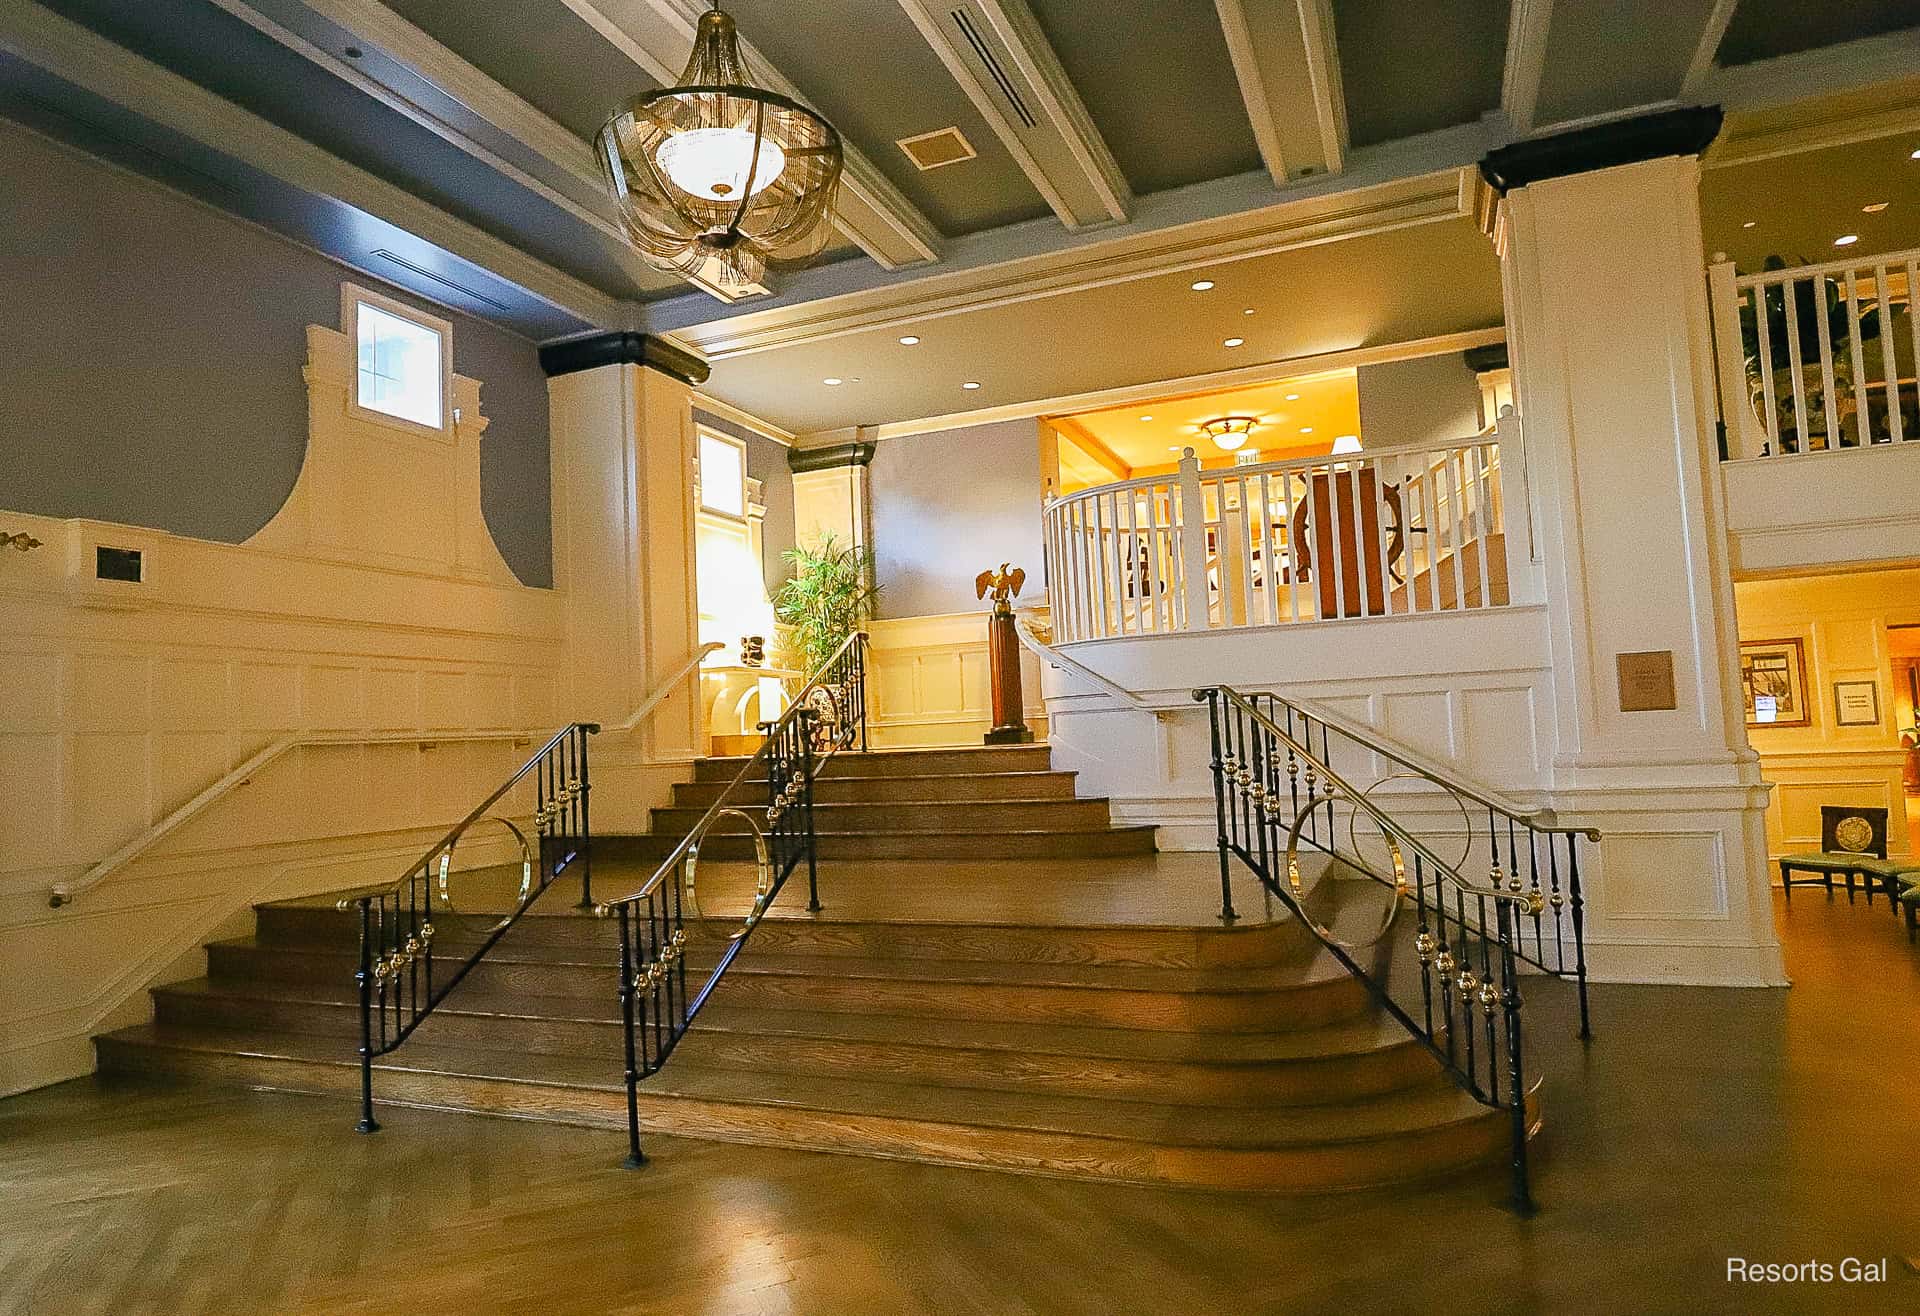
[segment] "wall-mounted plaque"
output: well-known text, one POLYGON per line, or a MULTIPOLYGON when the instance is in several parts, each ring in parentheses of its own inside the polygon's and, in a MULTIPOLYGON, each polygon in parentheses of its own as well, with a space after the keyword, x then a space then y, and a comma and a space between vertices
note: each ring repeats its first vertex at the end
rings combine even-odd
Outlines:
POLYGON ((1620 709, 1624 712, 1673 710, 1677 707, 1673 655, 1671 650, 1626 652, 1616 654, 1620 709))
POLYGON ((1878 725, 1881 720, 1878 706, 1876 682, 1868 680, 1834 682, 1835 720, 1837 726, 1863 726, 1878 725))

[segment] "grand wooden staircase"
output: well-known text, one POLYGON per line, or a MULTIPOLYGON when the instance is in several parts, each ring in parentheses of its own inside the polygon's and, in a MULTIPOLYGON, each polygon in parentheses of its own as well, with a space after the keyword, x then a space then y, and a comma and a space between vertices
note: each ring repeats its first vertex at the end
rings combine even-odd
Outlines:
MULTIPOLYGON (((1051 772, 1044 747, 839 755, 820 781, 822 914, 806 915, 803 896, 790 891, 761 924, 665 1067, 639 1085, 641 1126, 651 1132, 1084 1178, 1298 1192, 1356 1188, 1429 1176, 1497 1156, 1505 1147, 1505 1116, 1467 1097, 1297 921, 1268 908, 1249 883, 1231 928, 1210 917, 1220 893, 1212 856, 1153 856, 1151 829, 1110 827, 1103 802, 1074 799, 1070 774, 1051 772)), ((575 912, 565 878, 475 968, 405 1047, 376 1062, 378 1101, 610 1127, 626 1124, 612 923, 575 912)), ((104 1072, 154 1074, 343 1097, 357 1092, 356 922, 325 899, 261 906, 254 936, 209 946, 207 977, 155 990, 155 1022, 97 1039, 104 1072)), ((664 836, 595 840, 595 888, 617 893, 652 869, 648 861, 739 767, 706 763, 655 821, 664 836)), ((686 957, 692 970, 713 962, 752 896, 749 866, 706 863, 686 957)), ((482 937, 507 890, 503 876, 481 872, 457 886, 462 913, 436 915, 435 951, 451 955, 482 937)), ((1369 883, 1321 882, 1310 901, 1322 920, 1365 922, 1380 894, 1369 883)), ((383 1113, 389 1137, 405 1138, 405 1113, 383 1113)))

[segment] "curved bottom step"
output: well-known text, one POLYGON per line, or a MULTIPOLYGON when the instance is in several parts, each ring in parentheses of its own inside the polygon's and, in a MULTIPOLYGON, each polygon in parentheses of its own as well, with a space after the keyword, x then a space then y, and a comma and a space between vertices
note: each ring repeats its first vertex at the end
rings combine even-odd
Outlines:
MULTIPOLYGON (((1440 1082, 1366 1102, 1231 1116, 1217 1110, 1120 1102, 1019 1099, 982 1091, 951 1093, 939 1101, 918 1090, 885 1083, 772 1080, 744 1086, 738 1073, 715 1074, 680 1064, 640 1086, 642 1132, 1082 1179, 1293 1194, 1353 1190, 1421 1180, 1500 1158, 1508 1148, 1509 1117, 1440 1082)), ((412 1046, 375 1066, 375 1093, 379 1105, 433 1108, 619 1129, 625 1126, 625 1099, 614 1067, 543 1057, 535 1078, 527 1058, 501 1052, 412 1046)), ((169 1030, 146 1025, 97 1038, 102 1070, 110 1074, 157 1074, 275 1090, 352 1096, 358 1093, 358 1062, 323 1039, 169 1030)), ((1539 1129, 1538 1088, 1529 1098, 1529 1128, 1539 1129)))

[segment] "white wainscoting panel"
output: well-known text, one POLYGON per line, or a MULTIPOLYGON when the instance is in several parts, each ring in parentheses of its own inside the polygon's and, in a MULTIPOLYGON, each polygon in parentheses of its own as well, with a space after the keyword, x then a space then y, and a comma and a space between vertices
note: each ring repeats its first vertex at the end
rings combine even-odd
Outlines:
MULTIPOLYGON (((987 639, 988 616, 984 612, 873 620, 869 625, 869 736, 875 748, 893 748, 978 745, 992 724, 987 639)), ((1022 648, 1023 696, 1027 721, 1039 739, 1047 736, 1046 704, 1042 694, 1039 662, 1022 648)))

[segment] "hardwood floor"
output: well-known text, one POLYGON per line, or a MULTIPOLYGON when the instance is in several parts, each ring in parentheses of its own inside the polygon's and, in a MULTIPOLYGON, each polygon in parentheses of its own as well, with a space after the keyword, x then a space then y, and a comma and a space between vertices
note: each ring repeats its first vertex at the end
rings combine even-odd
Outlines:
POLYGON ((1592 1049, 1573 1041, 1571 991, 1553 982, 1529 990, 1530 1036, 1546 1078, 1550 1134, 1535 1145, 1540 1216, 1523 1222, 1498 1209, 1498 1170, 1442 1184, 1304 1200, 1089 1183, 655 1136, 646 1170, 619 1170, 619 1136, 605 1131, 398 1109, 381 1135, 356 1136, 340 1103, 319 1098, 86 1080, 0 1102, 0 1311, 28 1313, 612 1312, 813 1314, 1420 1311, 1482 1313, 1912 1312, 1920 1309, 1920 1152, 1911 1127, 1920 1081, 1920 958, 1885 909, 1801 892, 1780 916, 1796 986, 1792 991, 1598 987, 1592 1049), (1726 1257, 1779 1262, 1886 1257, 1891 1274, 1882 1284, 1729 1285, 1726 1257))

